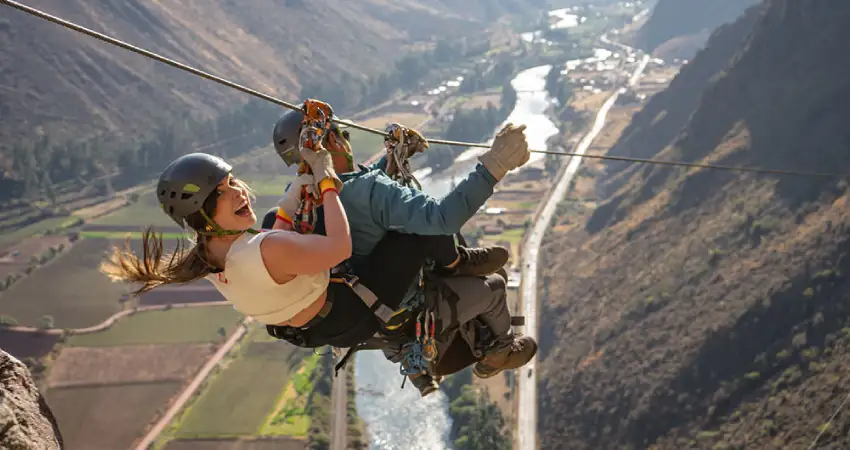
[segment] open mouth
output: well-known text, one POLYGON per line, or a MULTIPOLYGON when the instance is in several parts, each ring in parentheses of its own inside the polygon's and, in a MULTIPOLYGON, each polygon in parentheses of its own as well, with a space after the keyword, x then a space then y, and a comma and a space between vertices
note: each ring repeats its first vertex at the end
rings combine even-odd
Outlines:
POLYGON ((251 209, 250 206, 247 201, 242 203, 239 208, 235 210, 235 214, 242 217, 250 217, 251 213, 251 209))

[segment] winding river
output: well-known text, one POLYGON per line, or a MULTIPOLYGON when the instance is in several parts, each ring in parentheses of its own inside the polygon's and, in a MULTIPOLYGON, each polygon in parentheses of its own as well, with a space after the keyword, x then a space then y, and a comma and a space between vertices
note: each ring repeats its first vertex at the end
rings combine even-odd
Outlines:
MULTIPOLYGON (((399 373, 398 365, 387 361, 380 351, 365 351, 357 354, 355 361, 356 385, 357 389, 356 404, 360 416, 365 423, 371 443, 370 450, 447 450, 452 448, 449 438, 451 423, 448 411, 448 398, 440 391, 421 400, 417 389, 408 382, 402 390, 401 385, 403 378, 399 373)), ((545 90, 545 77, 552 66, 542 65, 522 71, 510 82, 517 93, 517 103, 505 123, 525 124, 530 149, 545 149, 547 139, 557 133, 559 129, 545 113, 552 101, 545 90)), ((445 196, 452 188, 455 173, 460 180, 478 163, 476 156, 486 149, 471 148, 464 151, 456 160, 453 168, 431 176, 429 168, 416 172, 424 191, 438 198, 445 196)), ((559 19, 557 25, 564 27, 575 26, 585 19, 570 15, 564 10, 557 10, 549 13, 559 19)), ((594 57, 584 61, 572 61, 566 65, 570 69, 583 62, 595 62, 604 60, 612 56, 609 50, 596 49, 594 57)), ((541 160, 543 154, 532 154, 530 163, 541 160)), ((525 39, 531 39, 535 32, 523 34, 525 39)))

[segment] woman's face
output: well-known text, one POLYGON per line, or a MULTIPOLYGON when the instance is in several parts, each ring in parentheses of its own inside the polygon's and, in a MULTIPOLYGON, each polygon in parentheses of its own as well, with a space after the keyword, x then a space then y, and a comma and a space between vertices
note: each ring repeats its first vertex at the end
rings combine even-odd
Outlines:
POLYGON ((215 212, 212 218, 215 223, 225 230, 242 230, 247 229, 255 225, 257 218, 252 208, 248 192, 246 186, 230 174, 217 186, 218 195, 215 212))

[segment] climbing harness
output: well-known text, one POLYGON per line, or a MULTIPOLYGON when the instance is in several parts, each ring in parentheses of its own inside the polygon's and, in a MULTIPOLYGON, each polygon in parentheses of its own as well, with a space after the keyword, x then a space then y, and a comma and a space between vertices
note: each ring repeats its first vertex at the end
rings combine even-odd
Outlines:
POLYGON ((386 129, 386 134, 384 138, 384 145, 387 152, 387 174, 393 179, 400 182, 400 184, 411 187, 411 183, 415 183, 417 189, 422 190, 421 185, 412 172, 409 161, 410 157, 417 152, 429 147, 428 141, 421 134, 414 130, 397 123, 390 123, 386 129))
POLYGON ((433 311, 427 308, 424 310, 420 311, 417 317, 415 325, 415 340, 402 346, 401 351, 402 355, 402 361, 400 367, 400 373, 405 376, 417 374, 429 374, 429 365, 436 359, 437 355, 435 336, 435 316, 433 311))

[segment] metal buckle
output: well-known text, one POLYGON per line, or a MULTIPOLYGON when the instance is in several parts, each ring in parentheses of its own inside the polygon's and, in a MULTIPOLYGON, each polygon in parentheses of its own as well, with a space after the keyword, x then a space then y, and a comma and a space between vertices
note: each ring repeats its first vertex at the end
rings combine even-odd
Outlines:
POLYGON ((355 285, 359 283, 359 279, 360 278, 355 275, 349 274, 343 274, 341 277, 343 281, 343 283, 347 285, 348 287, 353 288, 354 286, 355 285))

